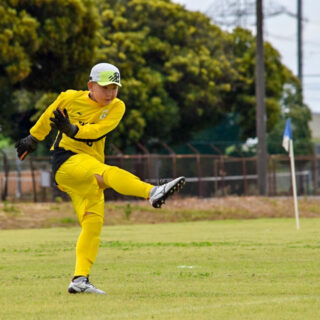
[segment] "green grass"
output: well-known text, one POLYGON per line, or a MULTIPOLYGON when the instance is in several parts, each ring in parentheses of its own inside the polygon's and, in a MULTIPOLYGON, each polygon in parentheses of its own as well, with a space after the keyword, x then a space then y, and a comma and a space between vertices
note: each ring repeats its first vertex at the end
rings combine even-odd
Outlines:
POLYGON ((0 319, 122 319, 184 319, 250 319, 320 319, 320 285, 320 219, 301 219, 301 231, 296 231, 294 219, 259 219, 255 220, 233 220, 143 225, 108 226, 103 229, 101 245, 96 263, 93 268, 91 279, 94 284, 108 292, 108 296, 78 295, 68 295, 67 289, 74 266, 74 246, 80 228, 5 230, 0 231, 0 269, 1 279, 0 302, 0 319))

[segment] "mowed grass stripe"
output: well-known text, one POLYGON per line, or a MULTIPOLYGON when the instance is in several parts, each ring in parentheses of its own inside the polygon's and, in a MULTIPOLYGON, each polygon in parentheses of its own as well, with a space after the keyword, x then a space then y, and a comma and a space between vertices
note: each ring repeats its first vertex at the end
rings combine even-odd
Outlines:
MULTIPOLYGON (((319 301, 318 295, 313 297, 308 297, 304 298, 298 297, 280 297, 268 299, 264 299, 253 301, 246 301, 226 303, 211 303, 205 306, 191 306, 186 305, 182 307, 179 307, 154 311, 152 313, 152 317, 158 316, 158 319, 165 319, 166 316, 180 313, 183 318, 187 312, 192 314, 191 319, 197 314, 202 314, 206 313, 211 314, 212 319, 220 319, 217 317, 219 314, 219 310, 227 308, 238 308, 247 309, 260 305, 262 306, 266 304, 275 308, 282 305, 284 303, 293 305, 298 302, 302 300, 315 300, 319 301)), ((109 315, 109 319, 130 319, 134 318, 139 319, 147 319, 148 313, 143 311, 142 312, 115 314, 117 315, 109 315)), ((246 310, 243 315, 239 314, 233 318, 236 319, 242 317, 242 319, 255 319, 254 315, 250 314, 249 310, 246 310)), ((257 319, 279 319, 277 318, 271 318, 266 314, 260 318, 257 319)), ((292 319, 301 319, 303 318, 300 314, 295 314, 292 319)), ((219 318, 222 319, 227 319, 225 318, 219 318)), ((289 317, 286 319, 290 319, 289 317)))
POLYGON ((2 281, 0 319, 201 319, 320 319, 318 307, 320 294, 319 275, 320 219, 302 219, 300 231, 295 230, 294 219, 261 219, 257 220, 234 220, 151 225, 117 226, 104 227, 101 238, 101 245, 96 263, 92 271, 92 282, 109 293, 106 297, 84 295, 69 296, 67 289, 74 266, 74 245, 80 230, 76 228, 5 230, 0 231, 0 270, 2 281))

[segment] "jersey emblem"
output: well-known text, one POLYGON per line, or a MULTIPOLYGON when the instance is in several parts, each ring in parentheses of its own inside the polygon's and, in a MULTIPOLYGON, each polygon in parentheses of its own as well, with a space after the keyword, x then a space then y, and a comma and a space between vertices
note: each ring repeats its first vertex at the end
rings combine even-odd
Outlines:
POLYGON ((100 120, 104 119, 107 115, 109 111, 108 109, 104 110, 103 110, 100 116, 100 120))

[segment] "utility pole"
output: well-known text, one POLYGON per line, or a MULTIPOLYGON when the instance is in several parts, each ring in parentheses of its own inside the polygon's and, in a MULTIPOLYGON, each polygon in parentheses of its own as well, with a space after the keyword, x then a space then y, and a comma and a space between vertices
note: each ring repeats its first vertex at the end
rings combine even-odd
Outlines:
POLYGON ((268 171, 267 173, 268 158, 266 146, 266 121, 265 98, 265 77, 264 58, 263 35, 263 5, 262 0, 256 0, 256 23, 257 27, 256 48, 256 81, 255 85, 256 91, 256 131, 258 140, 257 159, 258 186, 259 194, 262 195, 267 195, 267 184, 268 180, 267 177, 268 171))
POLYGON ((302 0, 297 0, 297 41, 298 49, 297 47, 298 67, 298 77, 300 81, 301 85, 301 89, 303 86, 303 60, 302 41, 302 0))

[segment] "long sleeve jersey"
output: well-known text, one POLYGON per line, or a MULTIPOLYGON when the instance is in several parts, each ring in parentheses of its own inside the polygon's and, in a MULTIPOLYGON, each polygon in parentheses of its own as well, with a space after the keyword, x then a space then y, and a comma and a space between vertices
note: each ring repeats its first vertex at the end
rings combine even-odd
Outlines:
POLYGON ((31 129, 30 134, 40 141, 45 139, 51 130, 50 122, 50 117, 53 117, 53 111, 59 107, 61 110, 66 109, 71 123, 77 126, 79 129, 73 138, 69 137, 63 133, 59 132, 51 148, 51 150, 69 154, 85 153, 94 157, 99 161, 104 162, 104 152, 106 135, 115 128, 116 128, 123 116, 125 111, 125 103, 116 97, 109 105, 101 107, 96 102, 89 98, 89 91, 82 91, 68 90, 61 93, 55 101, 50 105, 31 129))

